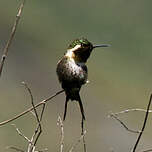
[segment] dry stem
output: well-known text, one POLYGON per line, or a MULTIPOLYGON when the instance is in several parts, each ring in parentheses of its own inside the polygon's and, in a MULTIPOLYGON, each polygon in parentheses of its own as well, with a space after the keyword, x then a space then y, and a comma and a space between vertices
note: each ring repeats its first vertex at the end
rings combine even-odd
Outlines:
MULTIPOLYGON (((30 107, 30 108, 19 114, 12 118, 7 120, 0 123, 0 126, 2 126, 17 119, 26 114, 34 109, 33 107, 30 107)), ((35 105, 35 109, 36 108, 40 106, 40 105, 44 105, 53 98, 60 94, 64 92, 64 90, 60 90, 62 91, 59 91, 46 99, 45 99, 37 104, 35 105)))
POLYGON ((19 25, 19 21, 24 7, 25 1, 25 0, 23 0, 23 1, 20 6, 19 9, 18 13, 17 13, 15 21, 13 26, 12 29, 10 36, 3 51, 3 54, 1 58, 0 67, 0 77, 1 77, 4 64, 8 54, 9 48, 15 35, 17 28, 18 23, 19 25))
POLYGON ((63 152, 64 142, 64 132, 63 123, 61 117, 59 116, 58 118, 57 125, 59 125, 61 129, 61 135, 60 148, 60 152, 63 152))
POLYGON ((139 142, 141 138, 143 133, 146 126, 147 121, 148 119, 149 111, 152 100, 152 93, 150 96, 149 102, 147 108, 146 114, 145 117, 141 131, 134 146, 133 149, 133 151, 131 152, 135 152, 139 142))

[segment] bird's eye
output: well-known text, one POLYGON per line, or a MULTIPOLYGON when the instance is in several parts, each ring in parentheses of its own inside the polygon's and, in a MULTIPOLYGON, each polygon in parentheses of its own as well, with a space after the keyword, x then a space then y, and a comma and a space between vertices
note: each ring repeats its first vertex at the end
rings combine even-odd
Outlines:
POLYGON ((82 48, 83 47, 86 47, 88 45, 84 43, 81 43, 82 48))

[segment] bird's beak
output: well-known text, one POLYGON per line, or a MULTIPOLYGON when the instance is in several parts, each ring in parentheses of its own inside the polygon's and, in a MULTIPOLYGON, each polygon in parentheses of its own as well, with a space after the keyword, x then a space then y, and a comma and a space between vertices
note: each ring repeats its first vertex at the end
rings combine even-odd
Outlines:
POLYGON ((94 44, 93 49, 95 48, 102 47, 109 47, 111 45, 107 44, 101 44, 99 45, 95 45, 94 44))

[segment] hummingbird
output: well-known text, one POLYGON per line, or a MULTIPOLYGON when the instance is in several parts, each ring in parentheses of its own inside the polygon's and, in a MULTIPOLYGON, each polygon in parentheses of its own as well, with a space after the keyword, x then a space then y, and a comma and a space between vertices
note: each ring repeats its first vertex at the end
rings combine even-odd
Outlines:
POLYGON ((58 79, 62 87, 65 92, 66 98, 65 103, 63 120, 65 120, 67 111, 67 105, 69 100, 74 101, 78 101, 82 117, 82 120, 85 120, 85 117, 84 110, 81 98, 79 93, 82 86, 88 82, 88 70, 86 64, 87 61, 90 56, 91 52, 96 48, 101 47, 106 47, 110 46, 108 44, 94 45, 85 38, 79 38, 77 39, 76 39, 68 46, 67 51, 61 59, 61 60, 58 61, 57 66, 56 72, 57 72, 58 79))

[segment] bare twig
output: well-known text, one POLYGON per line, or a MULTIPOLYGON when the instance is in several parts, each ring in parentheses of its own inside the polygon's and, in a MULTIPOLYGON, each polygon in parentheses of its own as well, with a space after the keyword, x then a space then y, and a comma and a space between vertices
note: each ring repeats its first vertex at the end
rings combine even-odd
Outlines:
POLYGON ((82 135, 81 133, 81 135, 77 142, 73 145, 69 151, 69 152, 73 152, 73 151, 77 146, 83 138, 85 136, 86 132, 86 129, 83 133, 82 135))
MULTIPOLYGON (((147 111, 148 110, 137 108, 133 109, 129 109, 125 110, 115 113, 114 114, 114 115, 118 115, 126 113, 139 111, 142 112, 147 112, 147 111)), ((149 110, 148 112, 151 113, 152 111, 152 110, 149 110)))
MULTIPOLYGON (((7 120, 0 123, 0 126, 2 126, 17 119, 26 114, 34 109, 33 107, 30 107, 30 108, 19 114, 12 118, 7 120)), ((44 105, 45 104, 52 99, 58 95, 64 92, 64 90, 60 90, 62 91, 59 91, 46 99, 45 99, 37 104, 35 105, 35 109, 36 108, 40 106, 40 105, 44 105)))
POLYGON ((142 151, 143 152, 152 152, 152 149, 150 149, 142 151))
POLYGON ((143 124, 141 131, 134 146, 132 152, 135 152, 139 142, 144 131, 147 121, 149 113, 150 106, 152 101, 152 95, 151 93, 149 100, 148 107, 147 105, 147 110, 143 124))
MULTIPOLYGON (((40 130, 36 139, 34 143, 34 147, 35 146, 37 141, 39 137, 42 132, 42 129, 40 121, 42 120, 39 120, 39 117, 36 109, 34 104, 32 92, 31 90, 25 82, 22 82, 28 91, 30 95, 31 99, 31 103, 33 107, 37 122, 38 122, 38 127, 36 129, 34 134, 33 135, 32 139, 31 140, 33 141, 35 135, 37 134, 38 130, 40 130)), ((43 109, 42 113, 44 111, 43 109)), ((44 109, 44 106, 43 107, 44 109)), ((42 117, 42 116, 41 115, 41 117, 42 117)))
POLYGON ((22 83, 25 87, 27 90, 29 94, 31 99, 31 103, 33 107, 35 114, 38 116, 37 112, 35 108, 34 101, 31 89, 29 88, 27 84, 23 81, 22 83))
POLYGON ((38 125, 35 130, 33 135, 32 135, 31 139, 27 138, 18 128, 14 125, 16 129, 16 130, 20 136, 21 136, 29 143, 28 146, 27 152, 37 152, 35 151, 36 147, 36 144, 39 138, 41 133, 42 133, 42 127, 40 122, 42 119, 43 114, 45 106, 45 104, 43 104, 41 115, 40 120, 37 112, 37 111, 34 104, 34 100, 33 97, 32 92, 31 90, 25 82, 23 82, 24 85, 30 95, 31 101, 32 107, 33 105, 34 112, 34 116, 35 116, 38 123, 38 125))
POLYGON ((31 98, 31 103, 33 107, 34 111, 34 115, 36 118, 38 122, 38 127, 36 129, 37 131, 35 131, 30 141, 32 142, 30 143, 29 143, 27 152, 30 152, 35 151, 35 144, 30 144, 33 143, 34 137, 37 133, 38 132, 39 125, 40 127, 41 129, 41 127, 38 116, 34 103, 33 99, 34 101, 33 97, 32 92, 31 90, 25 82, 22 82, 22 83, 25 87, 29 93, 29 94, 31 98))
POLYGON ((22 137, 29 143, 34 144, 29 140, 31 139, 27 139, 29 138, 25 136, 19 129, 20 128, 17 128, 15 124, 12 124, 15 128, 18 134, 22 137))
POLYGON ((84 152, 87 152, 85 139, 84 130, 84 120, 82 116, 81 127, 81 133, 83 141, 84 152))
POLYGON ((42 127, 40 121, 41 123, 42 119, 45 107, 45 102, 43 105, 40 117, 40 120, 37 112, 37 111, 35 107, 33 98, 32 91, 31 90, 25 82, 23 82, 24 85, 28 91, 30 95, 31 99, 31 103, 33 107, 34 111, 34 116, 35 116, 38 123, 38 125, 34 132, 34 134, 32 136, 31 141, 30 139, 31 143, 29 143, 28 150, 28 152, 32 152, 35 151, 35 147, 38 140, 42 132, 42 127), (32 142, 33 144, 34 145, 31 144, 32 142), (35 138, 35 142, 34 140, 35 138))
MULTIPOLYGON (((36 138, 34 142, 34 146, 35 146, 42 132, 42 127, 40 121, 41 123, 42 119, 45 107, 45 104, 43 104, 42 111, 41 112, 40 119, 37 117, 38 126, 35 131, 33 135, 33 138, 36 136, 36 138), (39 132, 37 131, 39 130, 39 132), (38 132, 38 134, 36 133, 38 132), (37 134, 37 136, 35 135, 37 134)), ((36 110, 36 109, 35 108, 35 110, 36 110)))
POLYGON ((128 131, 134 133, 140 133, 141 131, 130 129, 128 128, 126 124, 122 121, 121 121, 117 115, 114 114, 116 113, 112 113, 107 116, 110 117, 111 117, 115 119, 128 131))
POLYGON ((9 146, 8 148, 7 146, 7 149, 11 149, 16 151, 19 152, 25 152, 25 151, 19 148, 13 146, 9 146))
POLYGON ((32 144, 29 143, 28 147, 27 152, 35 152, 35 148, 37 148, 33 145, 32 147, 32 144))
POLYGON ((61 117, 59 116, 58 118, 57 125, 59 125, 61 129, 61 135, 60 148, 60 152, 63 152, 64 142, 64 132, 63 123, 61 117))
POLYGON ((44 112, 46 104, 46 101, 43 105, 40 117, 40 121, 42 121, 42 119, 44 112))
POLYGON ((49 150, 46 148, 41 150, 35 151, 36 152, 47 152, 49 150))
POLYGON ((17 13, 15 21, 13 26, 12 29, 10 36, 5 47, 3 51, 3 54, 1 58, 0 67, 0 77, 1 77, 4 64, 5 60, 7 57, 9 48, 15 35, 17 28, 17 26, 19 23, 20 18, 24 7, 25 1, 26 0, 23 0, 23 1, 20 6, 19 9, 18 13, 17 13))

